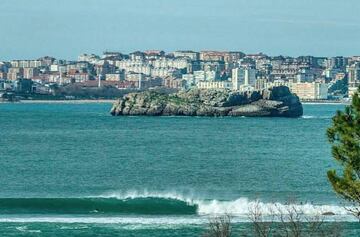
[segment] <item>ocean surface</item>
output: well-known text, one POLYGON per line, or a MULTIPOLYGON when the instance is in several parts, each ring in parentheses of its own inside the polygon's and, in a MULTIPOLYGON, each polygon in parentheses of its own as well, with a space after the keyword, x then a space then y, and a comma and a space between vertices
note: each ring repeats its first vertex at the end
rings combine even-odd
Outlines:
POLYGON ((331 123, 331 118, 337 109, 343 109, 344 105, 304 104, 304 116, 300 118, 253 118, 147 117, 112 117, 109 113, 112 104, 25 104, 0 104, 0 236, 201 236, 210 218, 224 214, 231 214, 235 232, 251 228, 248 216, 250 209, 257 203, 265 214, 274 207, 286 209, 293 201, 308 217, 331 211, 335 216, 325 217, 329 221, 340 222, 345 236, 360 236, 360 225, 344 208, 347 204, 335 196, 326 178, 326 171, 337 166, 330 155, 330 147, 326 138, 326 129, 331 123))

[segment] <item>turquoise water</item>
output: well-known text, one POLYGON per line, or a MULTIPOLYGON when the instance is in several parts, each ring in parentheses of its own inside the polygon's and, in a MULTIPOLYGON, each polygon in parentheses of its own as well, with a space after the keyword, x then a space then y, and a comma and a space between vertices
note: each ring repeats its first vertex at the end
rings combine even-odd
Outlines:
POLYGON ((285 207, 289 200, 296 200, 307 215, 328 211, 336 213, 335 219, 348 222, 344 227, 349 235, 360 228, 346 212, 341 201, 334 195, 326 178, 326 171, 335 166, 330 153, 330 147, 326 140, 325 132, 331 121, 331 117, 337 109, 343 109, 343 105, 304 105, 304 116, 298 119, 280 118, 229 118, 165 117, 113 117, 108 114, 111 104, 0 104, 0 168, 1 172, 0 187, 0 232, 7 236, 29 235, 38 236, 85 236, 89 235, 128 236, 197 236, 202 232, 210 216, 231 213, 237 229, 245 228, 249 208, 257 199, 265 208, 276 202, 285 207))

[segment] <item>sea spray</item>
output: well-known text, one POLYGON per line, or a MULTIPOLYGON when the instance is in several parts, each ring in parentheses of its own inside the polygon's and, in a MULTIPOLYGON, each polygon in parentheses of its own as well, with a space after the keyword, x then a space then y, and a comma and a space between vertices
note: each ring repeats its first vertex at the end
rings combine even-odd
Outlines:
MULTIPOLYGON (((169 200, 176 200, 184 202, 189 206, 195 206, 197 210, 197 215, 218 215, 229 214, 235 216, 247 216, 251 210, 257 207, 262 214, 267 215, 285 213, 291 208, 301 211, 302 214, 311 216, 314 215, 321 215, 324 213, 332 213, 335 215, 350 215, 350 214, 343 205, 327 204, 301 203, 289 203, 289 204, 277 202, 264 202, 260 200, 250 200, 247 198, 240 198, 233 200, 200 199, 193 196, 188 197, 175 192, 153 192, 145 191, 141 192, 135 191, 125 192, 127 193, 114 192, 99 196, 105 198, 116 198, 121 200, 126 199, 149 198, 157 198, 169 200)), ((351 206, 346 207, 351 209, 351 206)))

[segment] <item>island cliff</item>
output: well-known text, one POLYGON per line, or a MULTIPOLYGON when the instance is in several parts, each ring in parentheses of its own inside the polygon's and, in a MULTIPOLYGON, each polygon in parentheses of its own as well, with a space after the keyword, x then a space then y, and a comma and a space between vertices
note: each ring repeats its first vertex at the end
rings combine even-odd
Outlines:
POLYGON ((221 89, 204 90, 198 89, 194 89, 186 91, 181 91, 172 94, 168 94, 153 90, 128 94, 114 103, 110 113, 113 115, 138 115, 161 116, 241 116, 295 117, 303 116, 303 107, 298 97, 290 92, 289 88, 284 86, 280 86, 259 91, 247 92, 243 92, 221 89))

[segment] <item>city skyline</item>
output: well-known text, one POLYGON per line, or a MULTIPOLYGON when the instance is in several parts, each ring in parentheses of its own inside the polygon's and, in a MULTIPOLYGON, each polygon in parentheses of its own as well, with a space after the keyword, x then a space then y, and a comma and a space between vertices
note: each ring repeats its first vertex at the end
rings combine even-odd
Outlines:
POLYGON ((248 53, 264 53, 270 55, 298 56, 303 55, 328 56, 351 56, 360 54, 360 47, 355 41, 360 35, 360 20, 355 16, 360 3, 356 1, 339 2, 322 0, 314 2, 308 1, 290 2, 282 0, 270 1, 237 1, 229 0, 224 2, 214 1, 150 1, 116 1, 112 0, 102 1, 76 1, 69 6, 68 1, 46 1, 42 0, 28 1, 21 0, 11 1, 5 0, 0 2, 2 29, 5 37, 0 37, 0 60, 37 58, 46 55, 72 60, 82 53, 92 53, 99 54, 105 50, 128 52, 151 49, 162 49, 168 52, 178 50, 191 49, 195 51, 208 50, 240 51, 248 53))
POLYGON ((204 52, 229 53, 233 52, 234 53, 242 53, 245 55, 262 55, 266 57, 270 57, 272 58, 277 57, 292 58, 309 57, 322 58, 326 58, 330 59, 331 58, 342 57, 347 58, 356 57, 356 58, 360 57, 360 53, 358 54, 344 55, 321 55, 301 54, 297 55, 277 54, 269 54, 265 52, 260 51, 252 52, 248 52, 240 50, 223 50, 213 49, 209 48, 201 50, 188 49, 168 50, 170 51, 159 48, 153 48, 149 49, 135 49, 130 51, 118 50, 105 49, 97 51, 98 52, 92 51, 85 51, 71 57, 72 58, 66 57, 57 57, 54 55, 40 55, 35 57, 19 58, 0 58, 0 62, 4 62, 28 60, 35 60, 40 59, 46 57, 50 57, 59 60, 63 60, 71 62, 79 61, 79 56, 86 55, 92 55, 102 57, 107 54, 116 53, 127 55, 139 52, 143 53, 146 52, 164 52, 165 56, 174 54, 174 52, 190 52, 199 53, 204 52))
POLYGON ((271 57, 264 54, 245 54, 241 52, 195 51, 177 51, 167 54, 163 51, 153 50, 144 52, 138 51, 127 54, 116 52, 104 52, 104 55, 86 54, 79 55, 77 61, 70 61, 46 57, 30 60, 12 60, 8 62, 0 62, 0 89, 6 94, 11 91, 19 94, 24 93, 28 95, 55 95, 63 92, 55 89, 61 87, 67 92, 74 93, 73 86, 77 94, 82 91, 79 87, 95 88, 110 87, 114 93, 118 93, 122 90, 144 90, 159 87, 181 90, 196 89, 230 89, 234 91, 258 91, 280 86, 286 86, 301 99, 308 100, 322 100, 333 99, 338 100, 353 95, 359 85, 360 77, 360 56, 346 57, 323 57, 305 56, 296 58, 279 56, 271 57))

